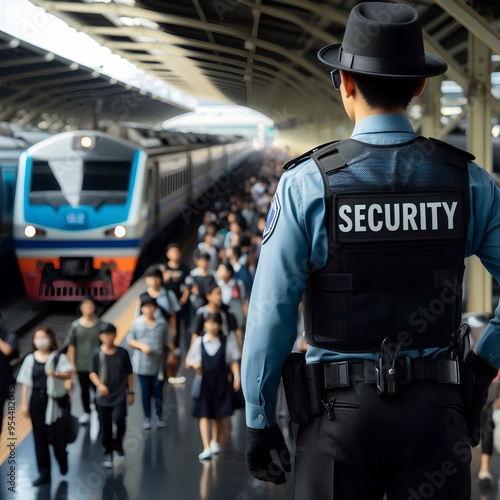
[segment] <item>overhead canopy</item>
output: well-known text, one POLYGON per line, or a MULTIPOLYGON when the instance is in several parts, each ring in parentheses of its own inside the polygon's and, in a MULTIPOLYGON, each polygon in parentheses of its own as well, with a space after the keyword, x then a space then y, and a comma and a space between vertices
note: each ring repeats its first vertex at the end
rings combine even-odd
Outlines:
MULTIPOLYGON (((356 0, 323 1, 295 0, 85 0, 62 1, 33 0, 35 4, 60 17, 77 29, 86 33, 113 51, 176 87, 197 97, 243 105, 258 110, 273 119, 278 126, 291 128, 305 125, 322 113, 334 113, 340 110, 339 95, 332 89, 328 70, 316 58, 317 50, 327 44, 340 42, 348 15, 356 0)), ((467 63, 469 56, 468 33, 473 33, 496 54, 500 54, 500 37, 498 33, 500 6, 497 0, 475 0, 474 9, 460 0, 436 0, 432 2, 408 2, 420 11, 427 49, 446 60, 449 65, 447 77, 468 88, 467 63)), ((61 84, 60 93, 77 106, 97 102, 92 96, 99 95, 108 109, 113 101, 131 91, 116 85, 110 90, 109 83, 89 75, 84 80, 81 68, 64 75, 50 76, 55 79, 81 76, 82 80, 61 84), (83 88, 72 91, 69 85, 83 88)), ((149 109, 146 101, 133 112, 150 116, 159 110, 154 101, 149 109)), ((47 62, 38 67, 50 68, 47 62)), ((55 102, 51 104, 54 109, 59 105, 55 102)), ((57 57, 50 64, 56 65, 57 57)))
POLYGON ((66 125, 72 125, 80 127, 91 127, 96 120, 126 120, 147 123, 158 123, 187 110, 176 103, 168 102, 140 89, 131 86, 89 68, 55 55, 0 31, 0 77, 2 81, 0 88, 0 121, 12 121, 19 125, 41 125, 46 128, 59 129, 66 125))

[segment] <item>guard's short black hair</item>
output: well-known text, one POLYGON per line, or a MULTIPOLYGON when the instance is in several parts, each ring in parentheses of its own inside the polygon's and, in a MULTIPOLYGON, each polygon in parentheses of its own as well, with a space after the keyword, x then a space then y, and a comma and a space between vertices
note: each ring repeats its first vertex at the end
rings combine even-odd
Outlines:
POLYGON ((372 108, 382 108, 386 109, 397 108, 402 108, 407 109, 410 102, 421 83, 422 78, 406 79, 375 77, 350 73, 353 79, 368 105, 372 108))

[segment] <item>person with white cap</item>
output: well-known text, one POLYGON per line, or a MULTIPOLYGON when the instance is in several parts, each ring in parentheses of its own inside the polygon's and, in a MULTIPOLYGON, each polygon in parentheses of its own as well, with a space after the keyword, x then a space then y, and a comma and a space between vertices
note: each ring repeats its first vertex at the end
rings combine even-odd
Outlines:
POLYGON ((405 114, 412 98, 422 93, 426 79, 446 72, 447 63, 424 50, 422 32, 417 11, 409 5, 366 1, 355 6, 350 13, 343 41, 320 49, 318 58, 330 67, 333 85, 339 91, 346 113, 355 125, 350 139, 319 146, 287 164, 269 210, 258 267, 251 296, 242 362, 242 385, 245 396, 248 437, 246 455, 249 472, 257 479, 282 484, 292 465, 288 447, 276 422, 276 392, 283 372, 291 419, 299 424, 295 458, 295 498, 304 499, 470 499, 470 445, 477 445, 480 415, 491 382, 500 366, 500 307, 473 351, 467 349, 468 326, 460 326, 464 258, 475 253, 495 278, 500 279, 500 191, 490 176, 473 162, 474 156, 436 140, 417 136, 405 114), (297 306, 304 297, 305 338, 308 345, 306 357, 289 356, 296 337, 297 306), (281 467, 270 456, 276 450, 281 467))

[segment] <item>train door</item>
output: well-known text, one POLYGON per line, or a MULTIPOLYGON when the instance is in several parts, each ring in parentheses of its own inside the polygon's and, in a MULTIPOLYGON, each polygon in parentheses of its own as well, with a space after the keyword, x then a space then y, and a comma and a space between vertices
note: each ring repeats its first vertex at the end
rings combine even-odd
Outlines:
POLYGON ((153 234, 158 229, 159 213, 159 183, 158 164, 155 160, 150 162, 148 162, 147 169, 143 203, 144 207, 144 211, 147 215, 147 226, 153 230, 153 234))
POLYGON ((159 167, 159 163, 155 160, 152 165, 152 184, 151 197, 149 198, 151 205, 152 203, 153 217, 154 217, 152 222, 154 229, 154 233, 156 234, 160 228, 161 211, 160 200, 161 183, 159 167))
POLYGON ((193 187, 193 163, 191 155, 187 152, 187 174, 186 191, 186 195, 187 205, 191 205, 192 201, 193 187))

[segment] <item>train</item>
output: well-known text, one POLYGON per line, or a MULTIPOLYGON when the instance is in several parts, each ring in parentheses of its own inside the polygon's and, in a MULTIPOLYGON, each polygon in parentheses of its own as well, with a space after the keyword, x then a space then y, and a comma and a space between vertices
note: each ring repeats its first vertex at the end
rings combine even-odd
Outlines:
POLYGON ((49 137, 51 134, 47 132, 37 130, 33 131, 28 131, 7 122, 0 122, 0 237, 2 239, 11 235, 14 199, 17 171, 19 157, 25 149, 39 141, 49 137))
POLYGON ((88 295, 103 301, 115 301, 125 293, 133 280, 141 256, 150 243, 179 215, 191 214, 194 209, 190 207, 207 188, 213 187, 219 177, 228 174, 254 151, 252 143, 244 138, 162 132, 146 135, 141 130, 128 127, 134 134, 134 143, 103 131, 84 130, 59 133, 30 147, 20 156, 13 213, 13 235, 15 252, 26 294, 31 299, 47 301, 77 301, 88 295))

